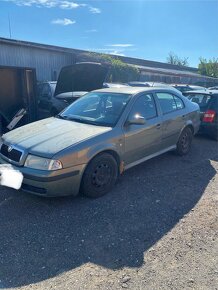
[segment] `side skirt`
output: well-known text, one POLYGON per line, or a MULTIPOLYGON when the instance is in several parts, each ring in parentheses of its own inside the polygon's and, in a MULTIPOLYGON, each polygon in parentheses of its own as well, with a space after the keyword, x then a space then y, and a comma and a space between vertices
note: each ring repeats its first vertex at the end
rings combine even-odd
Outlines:
POLYGON ((130 169, 132 167, 133 167, 150 159, 158 156, 169 151, 174 150, 176 149, 176 145, 172 145, 174 146, 171 146, 167 148, 162 150, 150 155, 136 161, 131 163, 126 166, 125 165, 125 170, 130 169))

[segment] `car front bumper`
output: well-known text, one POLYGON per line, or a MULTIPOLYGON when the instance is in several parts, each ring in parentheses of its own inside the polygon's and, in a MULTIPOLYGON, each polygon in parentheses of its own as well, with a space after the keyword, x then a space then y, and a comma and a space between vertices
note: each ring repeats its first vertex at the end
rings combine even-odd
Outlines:
POLYGON ((86 165, 84 164, 80 165, 55 171, 50 171, 31 169, 32 168, 14 166, 0 157, 0 164, 9 164, 16 170, 22 173, 24 178, 23 181, 22 186, 20 190, 26 192, 42 196, 52 197, 72 195, 76 196, 79 192, 80 185, 83 173, 86 165))

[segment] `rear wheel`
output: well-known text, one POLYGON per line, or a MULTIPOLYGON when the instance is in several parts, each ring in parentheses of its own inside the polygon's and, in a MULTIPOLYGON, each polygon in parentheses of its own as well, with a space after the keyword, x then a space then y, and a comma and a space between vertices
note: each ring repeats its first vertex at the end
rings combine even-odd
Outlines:
POLYGON ((185 155, 190 151, 193 138, 193 133, 191 129, 192 128, 186 127, 182 132, 177 143, 176 153, 181 156, 185 155))
POLYGON ((114 157, 111 155, 107 153, 104 153, 100 154, 90 161, 84 173, 81 185, 81 191, 85 196, 95 198, 101 197, 110 191, 114 185, 117 179, 118 175, 118 166, 116 161, 114 157))

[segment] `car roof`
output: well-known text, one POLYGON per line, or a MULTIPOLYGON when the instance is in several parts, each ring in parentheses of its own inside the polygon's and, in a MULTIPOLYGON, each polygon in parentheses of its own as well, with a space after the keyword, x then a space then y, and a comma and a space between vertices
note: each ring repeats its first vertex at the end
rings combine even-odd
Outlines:
POLYGON ((95 92, 114 93, 121 93, 134 95, 142 92, 146 92, 148 91, 150 92, 158 90, 159 91, 167 91, 172 93, 176 93, 175 92, 180 95, 182 95, 180 92, 172 88, 168 87, 134 87, 129 86, 125 87, 121 87, 119 88, 113 87, 115 88, 105 88, 93 91, 95 92))
POLYGON ((214 95, 218 95, 218 90, 204 90, 206 91, 198 90, 194 90, 190 91, 184 92, 184 94, 199 94, 214 95))

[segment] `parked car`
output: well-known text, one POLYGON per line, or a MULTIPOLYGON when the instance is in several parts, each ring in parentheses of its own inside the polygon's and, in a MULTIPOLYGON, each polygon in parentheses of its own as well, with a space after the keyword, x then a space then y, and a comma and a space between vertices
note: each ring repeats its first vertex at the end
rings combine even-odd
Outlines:
POLYGON ((39 103, 38 105, 40 114, 43 118, 56 115, 69 105, 79 98, 84 95, 88 92, 93 90, 102 88, 105 79, 108 71, 108 68, 104 66, 99 63, 86 62, 82 62, 69 66, 63 67, 59 75, 57 82, 48 82, 44 83, 44 90, 39 98, 39 103))
POLYGON ((125 87, 121 88, 111 88, 94 91, 87 94, 72 104, 57 116, 42 120, 11 131, 3 136, 0 148, 0 163, 8 163, 24 174, 22 189, 28 192, 44 196, 51 196, 76 195, 80 192, 90 197, 100 197, 112 189, 118 177, 123 171, 149 159, 166 152, 174 150, 180 155, 186 155, 190 150, 193 136, 198 130, 200 122, 199 106, 172 89, 164 88, 150 88, 125 87))
POLYGON ((185 93, 185 94, 191 101, 196 103, 199 105, 201 114, 201 119, 200 132, 208 135, 212 137, 216 140, 218 140, 218 90, 213 90, 215 91, 204 91, 206 92, 198 91, 194 91, 185 93))
POLYGON ((195 90, 206 90, 206 88, 201 86, 194 85, 180 84, 171 84, 171 86, 175 88, 181 92, 183 93, 184 92, 195 90))
POLYGON ((103 88, 117 88, 124 87, 128 86, 128 84, 118 83, 108 83, 104 82, 103 84, 103 88))
POLYGON ((55 90, 57 82, 58 81, 47 81, 45 82, 41 82, 37 84, 37 89, 38 107, 38 115, 40 119, 43 118, 47 117, 51 115, 52 115, 52 106, 54 101, 56 101, 56 99, 54 97, 55 90))
POLYGON ((213 86, 215 87, 209 87, 208 90, 218 90, 218 86, 213 86))
POLYGON ((137 87, 163 87, 167 86, 168 87, 169 85, 165 83, 153 82, 148 82, 134 81, 130 81, 132 82, 128 82, 129 87, 130 86, 137 87))

